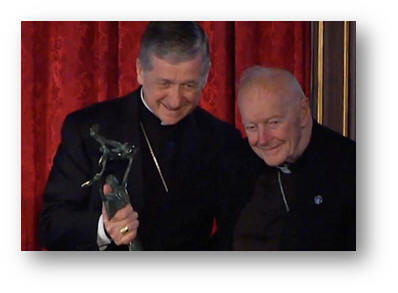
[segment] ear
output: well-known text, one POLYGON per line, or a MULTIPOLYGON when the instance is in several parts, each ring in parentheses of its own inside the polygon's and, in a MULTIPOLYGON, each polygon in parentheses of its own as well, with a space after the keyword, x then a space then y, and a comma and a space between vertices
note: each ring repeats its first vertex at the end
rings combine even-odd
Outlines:
POLYGON ((143 73, 143 68, 142 66, 139 58, 137 58, 136 61, 136 66, 137 82, 141 85, 143 85, 143 77, 144 71, 143 73))
POLYGON ((202 89, 206 86, 208 78, 209 72, 211 67, 211 63, 210 63, 206 73, 205 74, 201 80, 201 87, 202 89))
POLYGON ((309 102, 309 98, 304 96, 300 101, 300 125, 303 127, 307 126, 311 119, 310 109, 309 102))

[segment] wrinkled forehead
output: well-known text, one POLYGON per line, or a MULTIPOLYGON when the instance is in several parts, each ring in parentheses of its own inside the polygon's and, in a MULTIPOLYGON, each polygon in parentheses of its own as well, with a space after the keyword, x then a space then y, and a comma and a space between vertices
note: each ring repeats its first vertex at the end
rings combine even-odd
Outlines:
POLYGON ((275 83, 269 83, 255 82, 253 83, 248 83, 239 91, 239 106, 241 115, 244 123, 251 121, 263 121, 275 117, 284 117, 294 115, 299 112, 299 106, 300 96, 291 88, 275 83))
POLYGON ((159 64, 162 65, 166 64, 170 66, 176 66, 183 65, 180 67, 187 67, 185 68, 196 72, 198 71, 203 76, 207 74, 209 70, 210 64, 206 63, 209 60, 206 60, 204 55, 200 53, 192 56, 187 56, 189 55, 183 56, 179 55, 174 52, 170 52, 170 53, 164 56, 158 56, 155 54, 150 55, 150 59, 151 67, 145 72, 153 72, 153 69, 159 70, 159 64), (191 63, 191 66, 186 65, 191 63))
POLYGON ((239 94, 239 103, 252 102, 260 102, 274 104, 278 104, 282 106, 293 105, 298 101, 302 95, 295 87, 291 86, 288 82, 284 82, 269 80, 254 79, 254 80, 248 82, 240 89, 239 94))

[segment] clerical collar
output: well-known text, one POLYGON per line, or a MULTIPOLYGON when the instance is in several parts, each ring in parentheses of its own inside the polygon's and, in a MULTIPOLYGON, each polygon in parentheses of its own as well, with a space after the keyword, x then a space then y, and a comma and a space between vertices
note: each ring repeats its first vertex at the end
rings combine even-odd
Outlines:
POLYGON ((291 174, 292 172, 290 168, 291 167, 290 164, 286 163, 283 163, 277 166, 276 167, 282 172, 286 174, 291 174))
MULTIPOLYGON (((143 88, 141 86, 140 93, 141 100, 146 109, 151 112, 151 113, 157 117, 157 116, 147 104, 144 98, 143 88)), ((163 126, 167 126, 168 125, 159 119, 161 122, 159 123, 163 126)))

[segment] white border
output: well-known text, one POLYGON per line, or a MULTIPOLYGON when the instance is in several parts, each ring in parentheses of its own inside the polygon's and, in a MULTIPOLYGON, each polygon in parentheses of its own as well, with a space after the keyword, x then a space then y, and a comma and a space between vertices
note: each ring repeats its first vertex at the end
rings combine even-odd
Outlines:
POLYGON ((162 1, 155 4, 149 1, 78 1, 72 0, 62 3, 51 1, 13 1, 11 6, 3 6, 0 26, 1 50, 0 59, 2 94, 1 153, 3 157, 1 168, 1 176, 4 186, 1 203, 2 243, 1 250, 2 286, 4 290, 38 292, 79 292, 84 290, 112 292, 122 290, 134 292, 211 292, 215 291, 242 292, 264 291, 277 292, 355 292, 387 290, 393 292, 397 289, 396 280, 397 273, 396 266, 398 245, 397 220, 398 193, 396 188, 397 144, 397 54, 396 10, 391 1, 357 1, 240 1, 239 6, 227 1, 162 1), (184 19, 207 20, 357 20, 357 173, 358 253, 142 253, 138 255, 117 254, 20 252, 20 119, 21 115, 20 90, 20 20, 155 20, 184 19))

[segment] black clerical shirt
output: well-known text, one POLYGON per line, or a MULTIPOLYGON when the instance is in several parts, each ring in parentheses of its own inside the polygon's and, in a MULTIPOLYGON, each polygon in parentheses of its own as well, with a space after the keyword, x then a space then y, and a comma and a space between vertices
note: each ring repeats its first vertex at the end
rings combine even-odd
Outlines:
POLYGON ((140 121, 143 125, 154 154, 158 162, 160 169, 168 188, 168 193, 165 189, 159 172, 156 166, 143 132, 141 131, 141 143, 143 155, 143 179, 144 209, 142 214, 140 231, 143 235, 145 249, 158 248, 162 246, 161 240, 167 238, 167 235, 163 235, 165 232, 162 225, 165 219, 171 212, 170 208, 173 203, 173 195, 177 187, 175 185, 175 171, 176 159, 185 122, 184 119, 175 125, 162 125, 161 120, 147 109, 140 98, 139 105, 139 109, 140 121))
POLYGON ((235 232, 234 247, 239 250, 355 250, 355 143, 314 122, 310 144, 300 158, 294 163, 289 165, 289 172, 284 172, 278 168, 272 167, 264 168, 257 178, 252 197, 242 212, 235 232))

